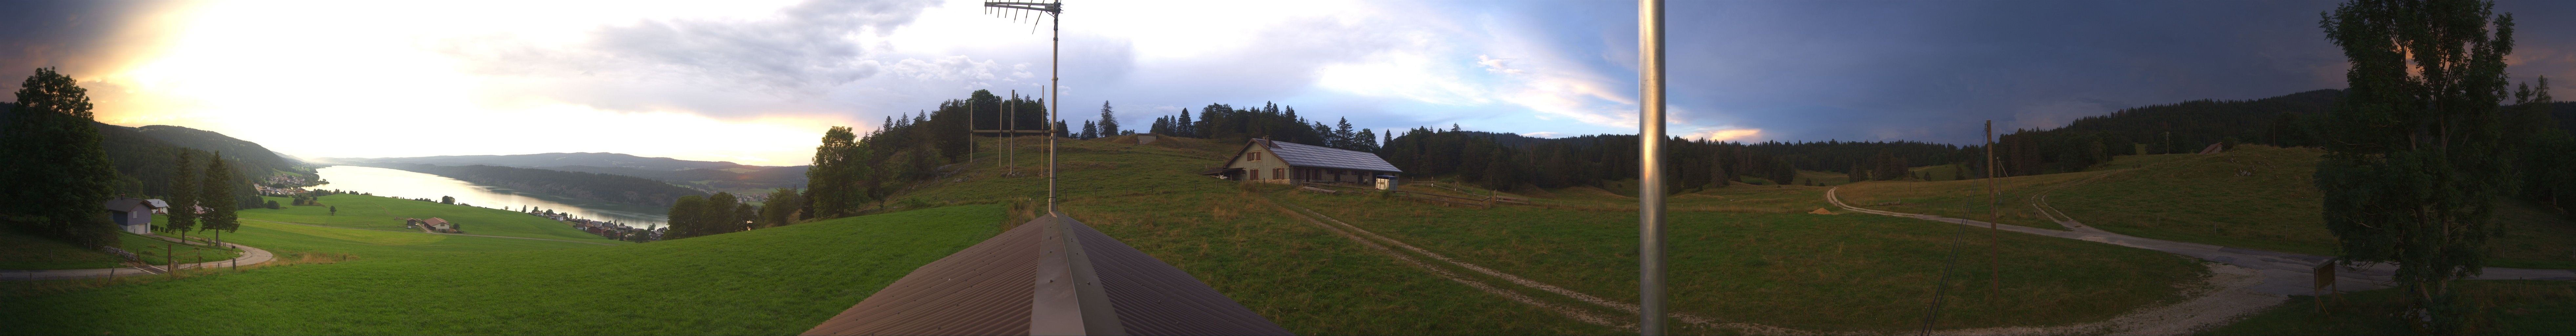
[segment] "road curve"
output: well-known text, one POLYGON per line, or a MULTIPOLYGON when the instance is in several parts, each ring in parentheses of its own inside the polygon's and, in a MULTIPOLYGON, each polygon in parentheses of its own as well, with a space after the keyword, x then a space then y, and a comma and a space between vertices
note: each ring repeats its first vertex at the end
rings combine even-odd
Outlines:
MULTIPOLYGON (((53 280, 95 278, 115 276, 130 276, 160 274, 159 268, 164 267, 155 265, 152 270, 136 267, 54 270, 0 270, 0 281, 53 280)), ((234 259, 178 265, 181 270, 256 265, 274 260, 274 255, 269 251, 228 242, 222 245, 242 250, 242 254, 234 259)), ((179 242, 177 238, 152 235, 163 240, 179 242)))

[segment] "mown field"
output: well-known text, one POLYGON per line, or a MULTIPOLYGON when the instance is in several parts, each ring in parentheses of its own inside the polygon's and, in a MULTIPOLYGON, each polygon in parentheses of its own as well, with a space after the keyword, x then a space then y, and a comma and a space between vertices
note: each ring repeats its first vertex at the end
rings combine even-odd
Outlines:
MULTIPOLYGON (((0 269, 23 270, 84 269, 122 267, 123 258, 101 251, 81 248, 76 245, 0 229, 0 269)), ((240 252, 234 249, 206 247, 174 243, 168 241, 119 231, 116 235, 119 248, 136 254, 146 264, 169 264, 168 255, 178 254, 180 263, 223 260, 235 258, 240 252)), ((155 215, 155 222, 159 224, 159 216, 155 215)))
MULTIPOLYGON (((1182 270, 1261 315, 1297 334, 1609 334, 1619 330, 1575 321, 1538 308, 1522 305, 1425 272, 1306 223, 1295 221, 1259 196, 1265 189, 1195 175, 1235 151, 1241 142, 1170 138, 1143 146, 1121 138, 1061 142, 1060 211, 1182 270)), ((984 139, 974 169, 896 197, 894 203, 935 204, 1025 201, 1030 207, 1042 208, 1045 194, 1044 151, 1020 152, 1022 177, 1004 177, 993 139, 984 139)))
MULTIPOLYGON (((512 211, 365 195, 339 194, 319 197, 319 201, 326 206, 286 206, 282 209, 243 209, 239 211, 240 217, 247 220, 261 220, 368 229, 419 231, 405 228, 403 218, 441 218, 457 225, 469 234, 582 241, 615 244, 628 244, 584 232, 554 220, 512 211), (339 207, 336 214, 329 212, 330 206, 339 207)), ((265 197, 281 204, 292 203, 285 197, 265 197)))
MULTIPOLYGON (((1674 310, 1725 320, 1829 332, 1891 332, 1920 328, 1945 264, 1952 265, 1945 306, 1935 328, 2049 325, 2093 321, 2177 298, 2176 285, 2196 281, 2206 272, 2195 260, 2163 253, 2085 242, 2009 233, 1997 235, 1959 225, 1872 215, 1819 215, 1800 212, 1822 201, 1815 188, 1800 190, 1763 186, 1743 186, 1675 197, 1668 236, 1674 310), (1999 238, 2003 292, 1993 292, 1986 250, 1999 238), (1692 211, 1683 209, 1733 202, 1773 205, 1735 211, 1692 211), (1953 264, 1948 258, 1961 247, 1965 253, 1953 264)), ((1616 300, 1636 302, 1636 215, 1633 200, 1607 199, 1603 203, 1627 202, 1625 207, 1500 206, 1490 209, 1452 208, 1364 195, 1327 195, 1283 192, 1272 195, 1281 202, 1294 203, 1401 241, 1519 276, 1616 300)))
MULTIPOLYGON (((2205 335, 2399 335, 2416 333, 2404 320, 2395 316, 2406 309, 2402 289, 2391 288, 2340 294, 2327 297, 2325 309, 2319 309, 2317 297, 2295 296, 2283 304, 2225 326, 2201 333, 2205 335)), ((2483 281, 2473 280, 2455 282, 2452 289, 2467 306, 2470 323, 2463 334, 2476 335, 2565 335, 2576 331, 2576 319, 2566 318, 2576 315, 2576 282, 2504 280, 2483 281)))
POLYGON ((1931 182, 1895 181, 1875 181, 1856 183, 1840 187, 1836 194, 1844 203, 1855 207, 1898 212, 1936 215, 2031 227, 2062 230, 2066 229, 2029 205, 2032 198, 2050 189, 2084 181, 2104 172, 2077 172, 1992 179, 1999 194, 1998 201, 1990 200, 1986 193, 1989 179, 1977 179, 1931 182))
POLYGON ((300 264, 89 289, 57 283, 4 283, 10 305, 0 305, 0 322, 13 333, 50 334, 791 334, 805 330, 924 264, 994 235, 1002 212, 998 206, 974 205, 831 220, 770 229, 636 245, 611 246, 551 241, 358 230, 252 222, 226 239, 299 257, 311 253, 345 254, 347 261, 300 264))
MULTIPOLYGON (((2322 150, 2247 145, 2216 155, 2175 154, 2139 157, 2121 156, 2107 167, 2131 167, 2076 174, 2107 174, 2096 180, 2086 181, 2050 193, 2050 205, 2087 225, 2115 232, 2142 237, 2287 252, 2333 255, 2335 241, 2322 220, 2322 194, 2314 186, 2313 173, 2322 150)), ((2493 252, 2490 266, 2534 268, 2576 268, 2576 246, 2564 243, 2576 237, 2576 222, 2519 200, 2501 201, 2496 219, 2502 234, 2489 241, 2493 252)))

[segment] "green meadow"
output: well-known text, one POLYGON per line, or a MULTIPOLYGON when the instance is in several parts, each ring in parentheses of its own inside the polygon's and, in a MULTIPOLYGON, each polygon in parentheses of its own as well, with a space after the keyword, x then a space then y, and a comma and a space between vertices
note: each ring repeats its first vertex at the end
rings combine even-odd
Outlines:
MULTIPOLYGON (((2322 220, 2322 194, 2314 186, 2314 167, 2322 151, 2314 148, 2278 148, 2246 144, 2221 154, 2205 155, 2182 154, 2119 157, 2105 166, 2117 168, 2077 174, 2105 174, 2098 179, 2080 182, 2049 193, 2048 202, 2058 210, 2090 226, 2133 236, 2277 251, 2323 255, 2333 255, 2335 241, 2322 220)), ((2532 268, 2576 268, 2576 246, 2564 243, 2576 237, 2576 221, 2522 201, 2508 199, 2499 201, 2495 222, 2502 234, 2489 240, 2492 256, 2488 266, 2532 268)))
MULTIPOLYGON (((1946 263, 1951 267, 1937 329, 2047 325, 2101 320, 2134 309, 2179 299, 2175 286, 2196 281, 2206 273, 2195 260, 2169 254, 2094 243, 2010 233, 1999 234, 1952 224, 1873 215, 1816 215, 1801 211, 1824 204, 1815 187, 1796 191, 1765 186, 1741 186, 1675 197, 1667 234, 1673 311, 1724 320, 1826 332, 1885 332, 1920 328, 1946 263), (1694 211, 1696 207, 1745 202, 1723 211, 1694 211), (1991 267, 2001 267, 2001 294, 1994 291, 1991 267)), ((1577 208, 1502 206, 1486 209, 1441 207, 1368 195, 1324 195, 1299 192, 1273 196, 1385 236, 1503 272, 1613 300, 1635 303, 1637 216, 1632 199, 1623 207, 1577 208)))
POLYGON ((346 253, 346 261, 304 263, 99 288, 52 291, 26 290, 44 283, 13 283, 9 305, 0 305, 0 325, 9 325, 13 333, 52 334, 789 334, 803 331, 924 264, 994 235, 1002 212, 996 205, 975 205, 837 219, 762 230, 626 246, 610 246, 552 241, 359 230, 252 222, 226 239, 286 254, 346 253))
MULTIPOLYGON (((550 219, 512 211, 356 194, 340 194, 319 197, 319 202, 325 206, 286 206, 282 209, 243 209, 238 212, 245 221, 258 220, 368 229, 420 231, 416 229, 404 229, 404 218, 441 218, 457 225, 468 234, 581 241, 616 244, 628 243, 604 238, 575 229, 569 225, 550 219), (339 208, 336 215, 329 211, 332 206, 339 208)), ((287 197, 265 197, 281 204, 291 203, 287 197)))
MULTIPOLYGON (((24 270, 83 269, 123 267, 124 258, 101 251, 84 249, 72 244, 0 230, 0 269, 24 270)), ((239 255, 239 250, 182 244, 131 233, 119 232, 117 247, 136 254, 144 264, 169 264, 169 255, 177 254, 180 264, 231 259, 239 255)), ((161 218, 155 215, 156 223, 161 218)))

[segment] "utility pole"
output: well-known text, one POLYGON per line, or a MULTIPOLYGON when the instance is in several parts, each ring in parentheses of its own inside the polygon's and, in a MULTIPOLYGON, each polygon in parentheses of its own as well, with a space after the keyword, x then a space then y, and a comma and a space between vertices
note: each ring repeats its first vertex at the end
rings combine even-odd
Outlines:
POLYGON ((1990 201, 1989 208, 1989 229, 1990 244, 1989 248, 1990 262, 1990 272, 1992 283, 1989 299, 1989 303, 1996 302, 1993 298, 2000 293, 2000 271, 1998 251, 2000 247, 1999 229, 1996 223, 2000 220, 1999 204, 1999 182, 1995 180, 1994 172, 1996 161, 1993 152, 1994 143, 1991 120, 1986 120, 1985 125, 1985 130, 1988 173, 1987 186, 1990 201))
POLYGON ((1641 133, 1639 194, 1640 210, 1640 319, 1639 330, 1641 335, 1665 335, 1666 272, 1664 256, 1665 210, 1664 159, 1663 146, 1665 142, 1665 56, 1663 26, 1664 1, 1659 0, 1639 0, 1639 18, 1641 133))

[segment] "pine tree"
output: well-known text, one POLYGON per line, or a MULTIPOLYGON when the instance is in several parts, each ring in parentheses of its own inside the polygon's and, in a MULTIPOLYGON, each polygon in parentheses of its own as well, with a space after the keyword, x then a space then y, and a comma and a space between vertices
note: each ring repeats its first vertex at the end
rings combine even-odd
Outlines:
POLYGON ((1359 141, 1354 137, 1358 136, 1353 127, 1345 117, 1339 119, 1337 125, 1333 130, 1328 140, 1332 147, 1349 150, 1360 150, 1359 141))
POLYGON ((1099 137, 1097 125, 1092 121, 1086 120, 1082 127, 1080 135, 1076 138, 1081 139, 1095 139, 1099 137))
POLYGON ((1104 101, 1100 111, 1099 126, 1100 136, 1108 137, 1121 135, 1120 125, 1114 115, 1110 102, 1104 101))
POLYGON ((1185 108, 1182 108, 1178 116, 1176 134, 1169 134, 1174 136, 1193 137, 1200 137, 1197 133, 1197 127, 1191 117, 1191 113, 1185 108))
POLYGON ((2512 51, 2513 17, 2509 13, 2495 18, 2489 1, 2436 2, 2355 0, 2322 15, 2321 27, 2348 58, 2347 90, 2330 112, 2322 130, 2326 152, 2315 171, 2315 183, 2324 196, 2324 222, 2338 240, 2339 262, 2353 265, 2386 262, 2397 263, 2394 279, 2405 292, 2411 310, 2401 319, 2417 323, 2418 329, 2444 334, 2461 332, 2467 308, 2456 303, 2448 285, 2452 280, 2480 274, 2488 253, 2487 239, 2499 235, 2491 221, 2497 198, 2511 189, 2499 107, 2507 87, 2504 59, 2512 51))
POLYGON ((195 210, 198 206, 198 193, 196 171, 193 161, 195 150, 180 150, 175 163, 173 176, 170 183, 170 197, 164 201, 169 204, 167 222, 162 229, 166 232, 178 232, 196 229, 199 215, 195 210))
POLYGON ((239 206, 233 192, 242 181, 221 157, 221 152, 215 152, 210 157, 210 164, 203 173, 198 202, 208 210, 198 218, 200 230, 222 230, 228 232, 238 229, 236 210, 239 206))

